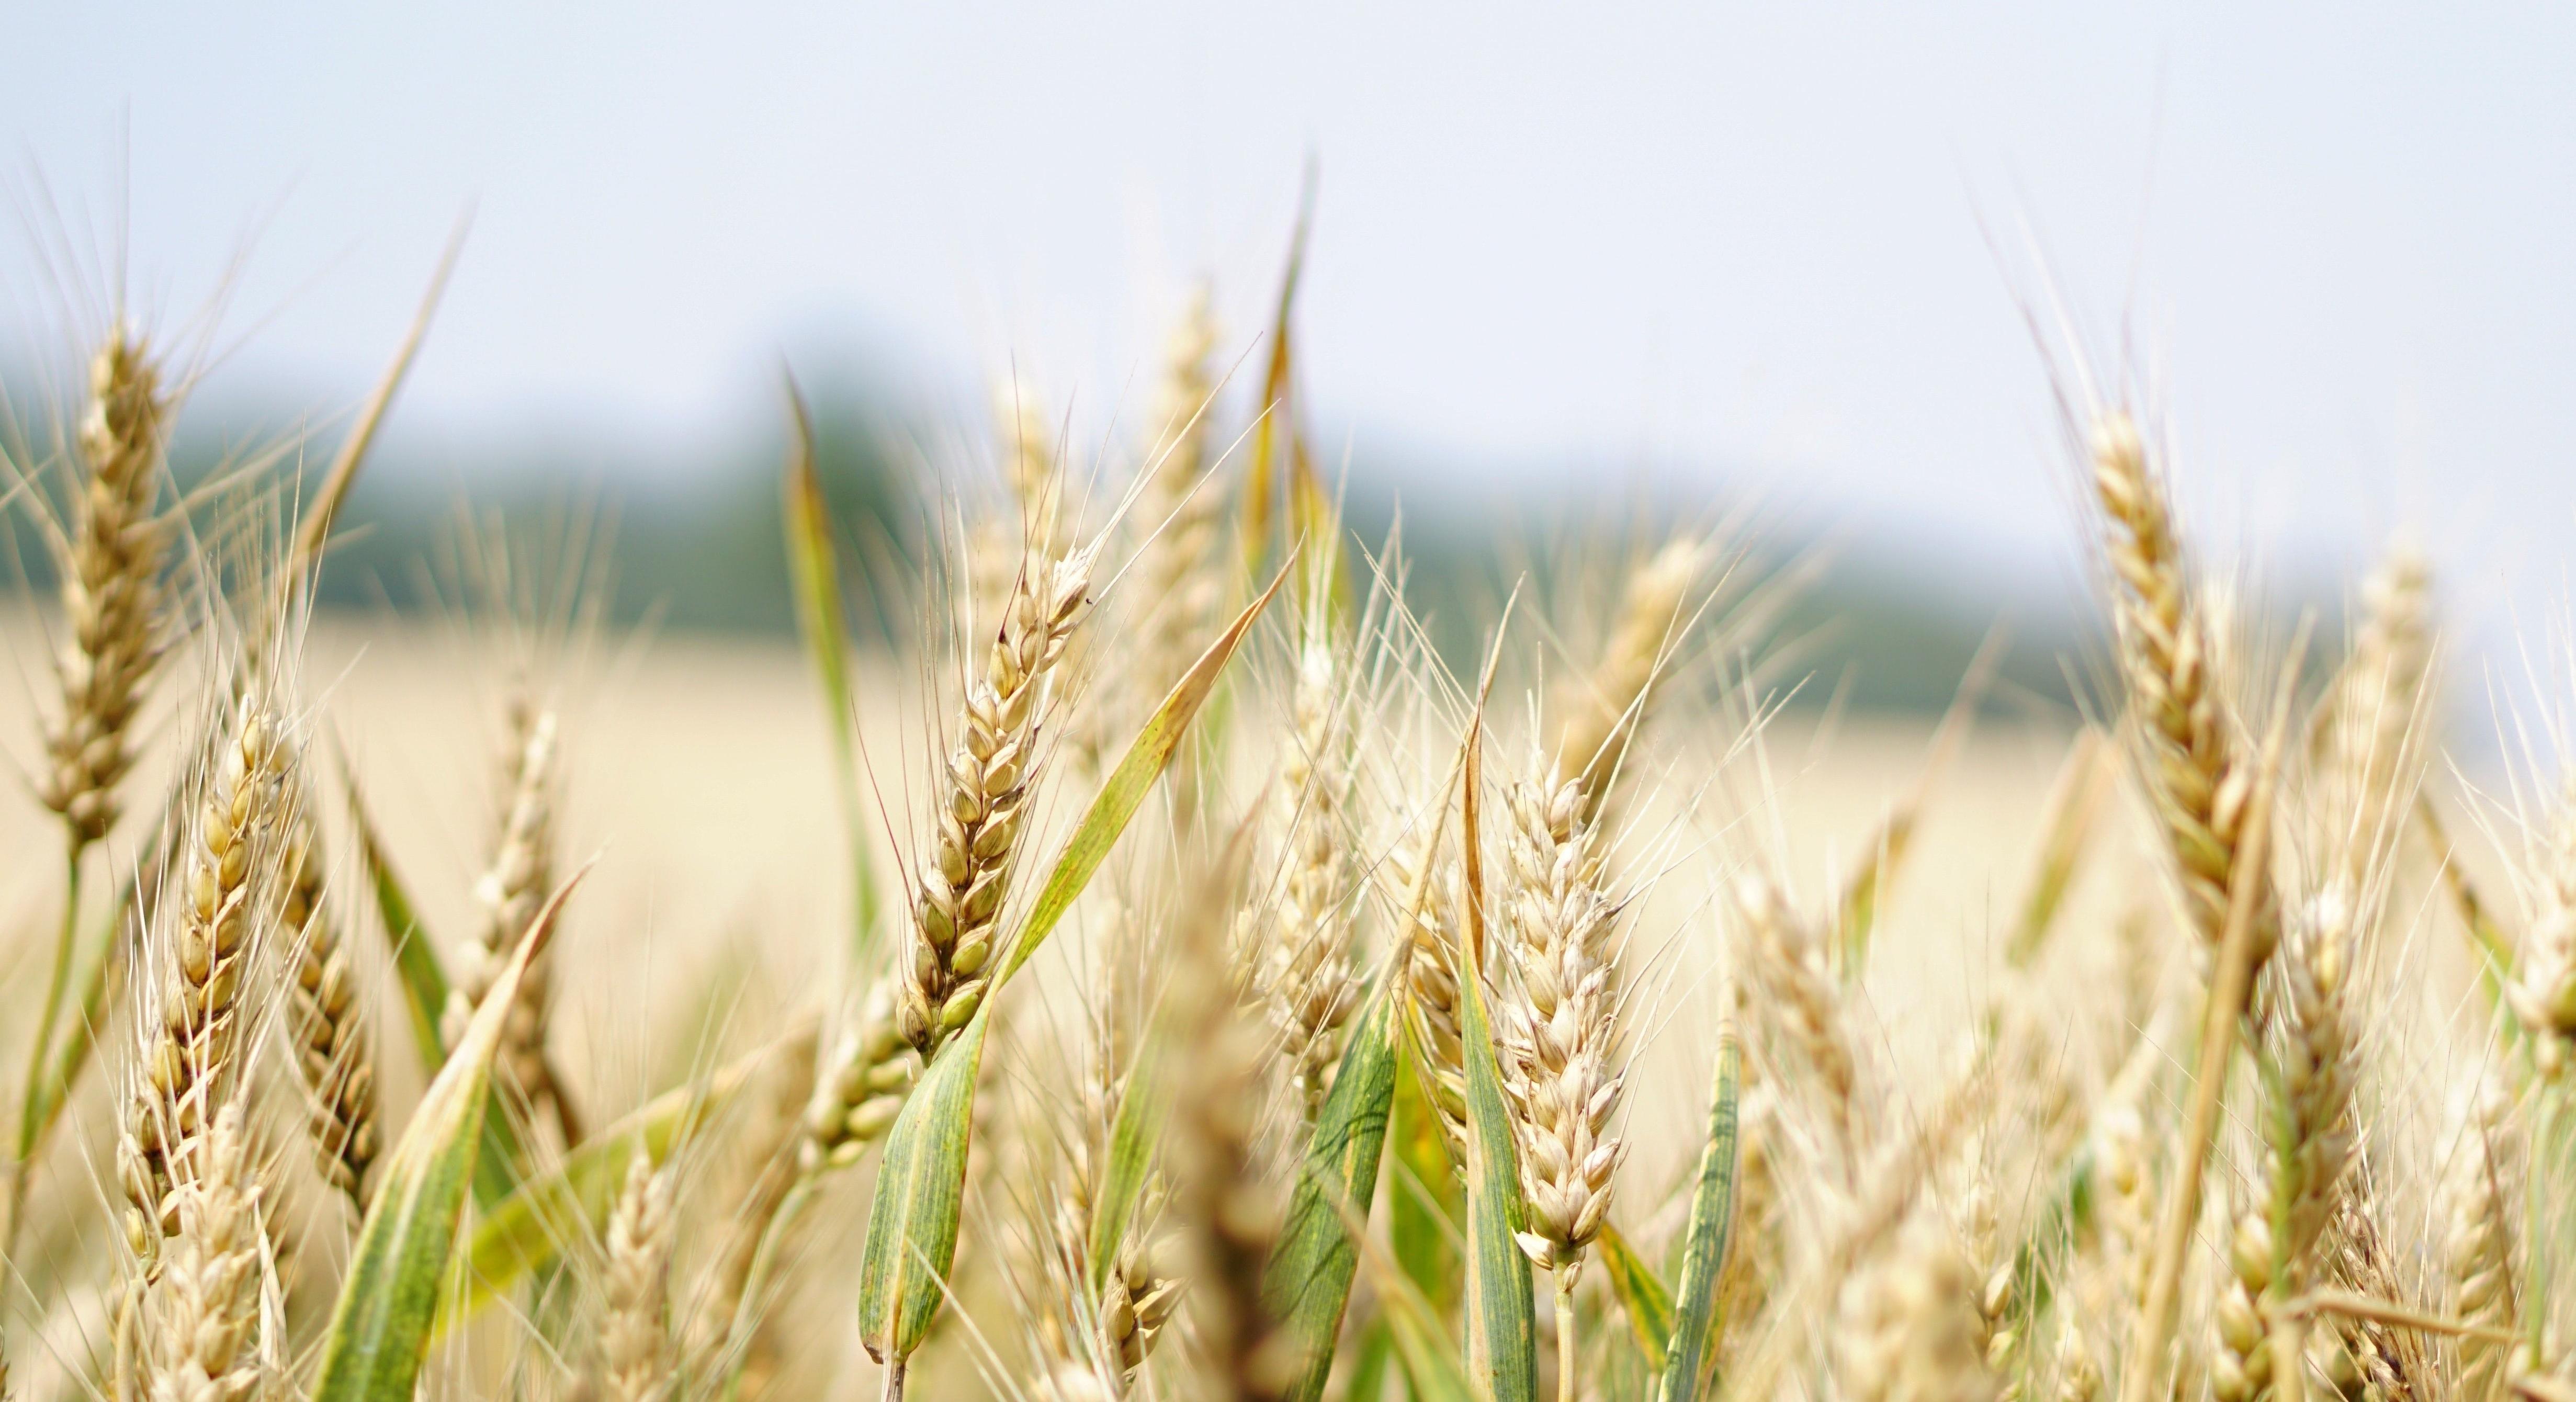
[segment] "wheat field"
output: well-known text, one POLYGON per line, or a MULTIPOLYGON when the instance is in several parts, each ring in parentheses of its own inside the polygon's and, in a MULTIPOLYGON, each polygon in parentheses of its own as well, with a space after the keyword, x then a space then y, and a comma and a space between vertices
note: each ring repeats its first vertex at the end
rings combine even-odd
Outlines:
POLYGON ((2554 773, 2478 790, 2445 763, 2440 585, 2400 542, 2312 648, 2194 554, 2155 417, 2059 351, 2060 400, 2106 634, 2083 716, 1994 702, 1981 662, 1939 725, 1818 710, 1772 620, 1793 581, 1721 517, 1578 537, 1475 620, 1483 656, 1445 659, 1410 606, 1403 543, 1347 531, 1301 431, 1285 306, 1258 386, 1220 386, 1204 317, 1183 322, 1137 442, 1079 461, 1020 403, 945 491, 910 642, 857 644, 844 626, 846 551, 802 437, 781 474, 804 646, 627 631, 597 619, 589 540, 469 527, 453 607, 435 618, 311 613, 336 514, 403 362, 317 486, 254 469, 181 497, 163 460, 181 402, 139 328, 109 327, 61 433, 10 460, 60 591, 0 625, 23 682, 0 712, 26 783, 0 824, 19 860, 0 885, 0 1053, 9 1119, 0 1316, 7 1398, 973 1396, 1022 1399, 2153 1398, 2568 1398, 2576 1028, 2576 815, 2554 773))

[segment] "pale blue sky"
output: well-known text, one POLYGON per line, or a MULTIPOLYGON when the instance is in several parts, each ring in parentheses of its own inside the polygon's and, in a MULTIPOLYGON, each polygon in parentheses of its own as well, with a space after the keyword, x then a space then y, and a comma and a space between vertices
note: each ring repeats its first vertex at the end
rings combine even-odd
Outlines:
POLYGON ((558 5, 459 0, 438 6, 100 4, 34 8, 12 22, 18 57, 0 99, 19 228, 0 270, 0 340, 24 347, 46 300, 24 225, 37 173, 103 242, 130 179, 136 282, 173 313, 196 306, 239 237, 259 231, 228 325, 261 324, 223 374, 348 404, 380 364, 460 206, 480 202, 472 244, 397 431, 434 446, 546 424, 664 446, 721 441, 764 412, 779 348, 863 337, 924 391, 960 397, 1007 356, 1092 424, 1122 402, 1186 279, 1212 270, 1233 332, 1248 339, 1272 287, 1303 157, 1321 157, 1323 191, 1304 320, 1320 427, 1451 462, 1725 469, 1823 517, 1945 541, 1949 555, 2062 576, 2068 518, 2039 369, 2014 301, 2041 288, 2024 228, 2097 334, 2132 318, 2163 369, 2207 533, 2276 556, 2361 548, 2398 518, 2419 522, 2482 610, 2552 580, 2576 510, 2576 11, 2555 7, 2087 5, 558 5))

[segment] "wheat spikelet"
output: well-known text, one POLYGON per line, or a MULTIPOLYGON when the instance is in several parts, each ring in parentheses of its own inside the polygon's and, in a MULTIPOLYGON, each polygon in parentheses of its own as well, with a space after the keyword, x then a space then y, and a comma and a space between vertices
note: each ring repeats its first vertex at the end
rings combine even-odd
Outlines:
POLYGON ((839 1038, 832 1058, 817 1077, 805 1110, 796 1157, 799 1173, 808 1178, 855 1163, 866 1148, 889 1131, 920 1071, 920 1059, 896 1023, 896 994, 890 982, 873 985, 857 1017, 839 1038))
POLYGON ((119 1146, 119 1175, 129 1204, 128 1245, 148 1262, 156 1258, 159 1240, 180 1227, 175 1195, 182 1161, 199 1152, 222 1081, 229 1078, 245 1031, 242 1005, 253 955, 276 916, 273 889, 280 831, 290 820, 289 749, 274 716, 257 695, 240 702, 226 736, 213 748, 186 824, 176 889, 161 903, 170 925, 141 1026, 142 1047, 119 1146))
POLYGON ((905 1037, 926 1054, 973 1016, 985 993, 1007 885, 1035 775, 1042 762, 1040 735, 1055 688, 1050 684, 1068 641, 1087 609, 1091 550, 1054 560, 1033 546, 1025 551, 983 671, 971 680, 960 718, 961 739, 948 758, 929 858, 922 867, 897 1018, 905 1037))
POLYGON ((1587 821, 1597 811, 1641 721, 1648 693, 1676 640, 1693 585, 1707 564, 1708 548, 1698 539, 1678 539, 1667 544, 1629 575, 1607 648, 1592 675, 1566 690, 1558 705, 1566 717, 1554 756, 1554 774, 1581 783, 1587 821))
MULTIPOLYGON (((442 1021, 442 1033, 454 1046, 553 888, 558 778, 556 713, 523 695, 513 699, 507 714, 509 740, 502 768, 503 806, 489 862, 473 890, 483 916, 474 940, 463 953, 442 1021)), ((545 1050, 547 1013, 551 995, 550 956, 541 952, 522 976, 504 1030, 498 1064, 509 1084, 532 1105, 551 1107, 560 1118, 564 1113, 563 1097, 549 1070, 545 1050)))
POLYGON ((1615 906, 1598 884, 1599 869, 1580 780, 1567 780, 1548 790, 1522 783, 1511 790, 1505 847, 1512 884, 1509 911, 1515 979, 1500 1006, 1499 1048, 1502 1079, 1521 1138, 1520 1164, 1530 1211, 1530 1229, 1519 1238, 1536 1264, 1571 1276, 1605 1220, 1622 1143, 1607 1131, 1625 1076, 1611 1067, 1620 1050, 1608 948, 1615 906))
MULTIPOLYGON (((2231 731, 2213 676, 2216 637, 2189 580, 2162 481, 2149 465, 2145 444, 2133 420, 2115 410, 2096 421, 2091 440, 2095 494, 2110 527, 2106 548, 2114 584, 2114 610, 2120 666, 2142 751, 2143 770, 2181 880, 2184 905, 2205 950, 2214 951, 2223 935, 2255 767, 2231 731)), ((2256 968, 2266 959, 2277 936, 2266 883, 2255 917, 2256 968)))
POLYGON ((357 994, 355 969, 323 887, 318 841, 307 794, 287 830, 282 925, 295 942, 293 977, 287 982, 286 1023, 295 1063, 311 1102, 309 1121, 322 1175, 363 1215, 370 1196, 369 1172, 378 1150, 373 1052, 357 994))
MULTIPOLYGON (((2509 1169, 2512 1159, 2505 1141, 2510 1103, 2499 1085, 2482 1085, 2468 1113, 2443 1186, 2447 1231, 2444 1248, 2452 1298, 2451 1314, 2463 1322, 2512 1332, 2521 1315, 2515 1287, 2516 1234, 2511 1207, 2517 1189, 2509 1169)), ((2474 1335, 2461 1335, 2454 1344, 2457 1367, 2453 1394, 2464 1402, 2490 1402, 2499 1397, 2512 1350, 2502 1342, 2474 1335)))
POLYGON ((640 1147, 630 1161, 626 1177, 606 1229, 606 1270, 601 1338, 607 1396, 617 1402, 659 1402, 673 1395, 679 1382, 672 1369, 668 1314, 668 1279, 672 1246, 674 1178, 668 1168, 657 1169, 640 1147))
POLYGON ((63 690, 62 710, 47 735, 48 767, 38 786, 42 802, 65 821, 75 850, 104 836, 118 817, 116 789, 133 763, 130 731, 146 685, 162 654, 163 571, 171 530, 156 514, 169 407, 149 350, 120 323, 91 361, 88 405, 76 436, 88 474, 79 492, 62 571, 62 601, 71 637, 57 665, 63 690))
POLYGON ((170 1199, 178 1230, 161 1270, 144 1297, 149 1402, 240 1402, 257 1394, 263 1383, 260 1342, 263 1248, 259 1189, 253 1178, 242 1108, 237 1098, 220 1109, 198 1152, 188 1155, 170 1199))
POLYGON ((1294 737, 1282 768, 1282 789, 1292 803, 1285 857, 1287 865, 1261 983, 1282 1040, 1287 1074, 1304 1119, 1311 1122, 1324 1097, 1339 1058, 1341 1035, 1357 996, 1346 887, 1348 864, 1342 830, 1345 782, 1341 770, 1342 728, 1336 723, 1335 658, 1323 637, 1310 636, 1302 649, 1293 695, 1294 737))

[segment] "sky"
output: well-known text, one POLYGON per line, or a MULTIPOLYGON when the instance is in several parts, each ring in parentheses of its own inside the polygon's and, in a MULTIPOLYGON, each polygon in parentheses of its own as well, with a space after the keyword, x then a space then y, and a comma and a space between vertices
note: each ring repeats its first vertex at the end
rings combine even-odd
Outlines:
POLYGON ((2400 526, 2430 542, 2466 617, 2524 616, 2562 595, 2559 557, 2576 517, 2576 102, 2576 9, 2374 4, 1547 5, 1345 4, 552 5, 458 0, 422 7, 293 4, 44 6, 16 19, 20 63, 2 85, 0 348, 54 350, 67 247, 95 289, 120 243, 137 305, 175 325, 228 284, 214 377, 346 411, 381 365, 461 211, 475 220, 446 308, 389 437, 433 459, 538 428, 682 464, 772 413, 777 360, 856 346, 903 391, 971 410, 990 375, 1014 372, 1095 437, 1139 404, 1163 325, 1195 279, 1212 278, 1234 350, 1250 346, 1275 287, 1305 162, 1321 172, 1300 333, 1318 434, 1472 486, 1495 477, 1581 487, 1644 471, 1759 496, 1948 568, 2041 580, 2073 571, 2071 479, 2026 312, 2064 318, 2098 360, 2139 365, 2172 423, 2187 509, 2211 551, 2267 562, 2364 559, 2400 526))

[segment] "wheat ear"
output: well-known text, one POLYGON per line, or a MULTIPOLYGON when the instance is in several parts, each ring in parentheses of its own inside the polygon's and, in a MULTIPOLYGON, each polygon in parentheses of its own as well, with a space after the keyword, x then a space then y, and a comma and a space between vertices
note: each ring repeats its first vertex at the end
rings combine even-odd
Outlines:
POLYGON ((65 821, 75 850, 104 836, 118 817, 116 789, 133 763, 131 728, 145 688, 162 654, 163 572, 172 530, 156 513, 169 407, 149 350, 120 324, 91 362, 88 406, 76 438, 89 473, 79 494, 63 575, 63 605, 71 636, 59 664, 63 693, 62 711, 47 738, 49 767, 40 785, 41 800, 65 821))
POLYGON ((855 1162, 870 1144, 887 1134, 920 1072, 920 1060, 896 1022, 896 993, 890 983, 882 981, 872 987, 853 1023, 843 1031, 831 1059, 818 1074, 806 1108, 796 1158, 799 1174, 808 1179, 855 1162))
POLYGON ((2534 1068, 2545 1082, 2563 1081, 2576 1061, 2576 781, 2571 781, 2562 799, 2553 840, 2534 863, 2535 914, 2526 928, 2511 982, 2505 988, 2506 1002, 2529 1038, 2534 1068))
POLYGON ((673 1369, 669 1321, 668 1282, 673 1233, 674 1174, 666 1167, 658 1169, 640 1149, 629 1162, 627 1175, 606 1229, 605 1311, 601 1331, 607 1397, 619 1402, 662 1402, 673 1395, 679 1383, 673 1369))
MULTIPOLYGON (((552 887, 555 868, 558 722, 556 712, 519 697, 508 708, 510 743, 503 756, 501 791, 504 803, 490 859, 473 892, 484 914, 476 936, 464 955, 443 1016, 442 1031, 452 1046, 511 957, 552 887)), ((553 1108, 571 1141, 562 1092, 550 1073, 545 1046, 551 983, 549 953, 540 953, 522 976, 504 1029, 499 1061, 510 1084, 533 1105, 553 1108)))
POLYGON ((145 1300, 150 1402, 238 1402, 256 1395, 263 1385, 259 1339, 264 1256, 259 1188, 255 1185, 241 1101, 236 1096, 218 1112, 197 1153, 190 1155, 170 1196, 177 1227, 175 1240, 145 1300))
POLYGON ((1279 909, 1260 980, 1281 1036, 1287 1072, 1304 1119, 1310 1122, 1320 1107, 1339 1057, 1341 1035, 1357 996, 1357 978, 1352 963, 1343 814, 1345 802, 1341 728, 1336 718, 1335 659, 1318 621, 1310 623, 1293 690, 1294 736, 1282 770, 1282 789, 1292 804, 1279 909))
POLYGON ((1826 966, 1826 942, 1820 930, 1793 907, 1775 879, 1754 871, 1735 883, 1734 903, 1742 950, 1738 1013, 1748 1025, 1764 1029, 1789 1068, 1810 1084, 1848 1188, 1859 1151, 1859 1057, 1842 1003, 1841 985, 1826 966))
MULTIPOLYGON (((2186 910, 2205 950, 2215 951, 2224 932, 2257 767, 2232 733, 2212 675, 2214 641, 2208 616, 2192 590, 2163 480, 2150 466, 2143 438, 2131 417, 2113 410, 2094 423, 2091 442, 2094 493, 2105 517, 2120 667, 2142 752, 2143 777, 2179 871, 2186 910)), ((2254 917, 2255 967, 2260 968, 2278 937, 2268 894, 2259 893, 2254 917)))
POLYGON ((1184 673, 1202 645, 1222 591, 1217 549, 1222 497, 1206 479, 1210 466, 1208 409, 1215 389, 1208 365, 1217 335, 1207 292, 1201 288, 1169 338, 1163 374, 1156 388, 1147 420, 1153 435, 1134 517, 1138 529, 1152 533, 1138 548, 1138 596, 1148 609, 1138 644, 1147 695, 1159 695, 1184 673))
MULTIPOLYGON (((2490 1081, 2482 1086, 2467 1116, 2442 1189, 2448 1231, 2443 1246, 2452 1295, 2452 1314, 2462 1321, 2510 1334, 2517 1328, 2521 1313, 2515 1290, 2515 1232, 2510 1209, 2516 1189, 2510 1170, 2513 1160, 2506 1143, 2510 1102, 2500 1086, 2490 1081)), ((2513 1348, 2497 1339, 2464 1333, 2455 1342, 2457 1367, 2454 1395, 2464 1402, 2494 1402, 2500 1395, 2513 1348)))
POLYGON ((1694 538, 1671 541, 1629 574, 1607 648, 1591 676, 1569 689, 1559 704, 1565 720, 1554 757, 1556 774, 1581 783, 1587 821, 1595 816, 1641 722, 1651 690, 1682 628, 1693 585, 1707 566, 1707 545, 1694 538))
POLYGON ((286 1016, 295 1064, 310 1101, 309 1123, 322 1175, 363 1215, 370 1196, 369 1171, 379 1150, 373 1050, 357 995, 356 972, 324 889, 317 831, 306 794, 287 830, 283 927, 295 939, 294 970, 287 989, 286 1016))
POLYGON ((1840 1371, 1842 1395, 1856 1402, 1990 1402, 1998 1392, 1979 1345, 1980 1323, 1975 1275, 1942 1227, 1920 1219, 1902 1234, 1893 1249, 1858 1273, 1846 1288, 1840 1371))
POLYGON ((185 831, 177 888, 162 906, 173 913, 162 968, 143 1022, 141 1057, 119 1144, 119 1175, 129 1203, 128 1245, 149 1263, 157 1258, 159 1240, 180 1228, 175 1190, 183 1160, 200 1153, 222 1080, 229 1078, 244 1034, 242 1005, 255 946, 275 911, 268 907, 279 830, 288 819, 288 751, 272 715, 253 697, 240 703, 228 736, 215 747, 185 831))
POLYGON ((923 864, 898 1015, 903 1035, 926 1054, 971 1018, 985 996, 1003 902, 1036 771, 1041 766, 1040 736, 1055 690, 1051 684, 1067 643, 1087 610, 1092 551, 1086 549, 1056 560, 1033 544, 1026 549, 981 674, 971 679, 960 719, 961 740, 948 758, 928 861, 923 864))
POLYGON ((1512 985, 1500 1003, 1501 1077, 1521 1138, 1521 1167, 1531 1224, 1519 1239, 1532 1260, 1570 1282, 1606 1217, 1622 1143, 1608 1131, 1625 1076, 1613 1066, 1620 1049, 1609 947, 1615 906, 1600 886, 1593 832, 1583 818, 1585 789, 1577 779, 1552 786, 1515 785, 1507 801, 1512 985))
POLYGON ((1459 1003, 1459 957, 1446 872, 1440 866, 1437 828, 1399 843, 1384 865, 1393 886, 1408 1030, 1427 1093, 1452 1150, 1464 1160, 1466 1104, 1463 1043, 1459 1003))

